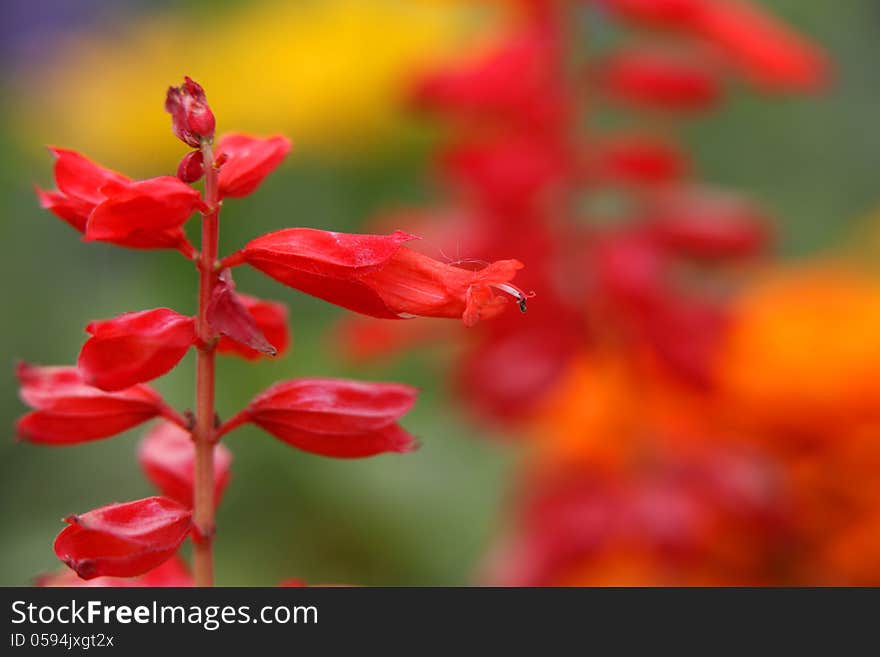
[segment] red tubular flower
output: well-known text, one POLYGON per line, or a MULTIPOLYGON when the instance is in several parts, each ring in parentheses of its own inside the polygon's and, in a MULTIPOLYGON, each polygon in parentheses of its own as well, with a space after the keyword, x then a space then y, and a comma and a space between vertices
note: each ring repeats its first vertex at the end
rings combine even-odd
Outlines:
POLYGON ((413 407, 417 390, 407 385, 384 383, 365 383, 340 379, 318 378, 292 380, 275 384, 253 399, 247 408, 220 428, 220 436, 245 422, 252 422, 286 443, 307 452, 338 458, 361 458, 387 452, 409 452, 417 447, 415 440, 396 421, 413 407))
POLYGON ((155 568, 140 576, 128 578, 103 576, 88 580, 84 580, 77 576, 73 571, 66 569, 56 573, 45 574, 37 578, 36 585, 40 587, 82 587, 94 588, 117 587, 144 587, 148 588, 169 587, 190 587, 194 585, 192 576, 181 559, 175 556, 155 568))
POLYGON ((166 308, 124 314, 112 319, 91 322, 85 330, 93 336, 83 346, 77 363, 86 383, 106 391, 119 391, 139 383, 147 382, 168 372, 181 360, 195 340, 195 323, 193 317, 187 317, 166 308))
MULTIPOLYGON (((159 490, 161 494, 172 499, 189 508, 193 506, 195 448, 190 433, 177 425, 167 422, 161 422, 150 429, 140 444, 138 450, 138 459, 147 477, 159 490)), ((229 480, 232 455, 228 449, 218 443, 214 448, 214 501, 218 504, 229 480)))
POLYGON ((21 417, 16 424, 18 437, 33 443, 59 445, 78 443, 108 437, 129 429, 157 416, 163 416, 174 422, 182 424, 182 420, 153 389, 145 385, 138 385, 119 392, 109 393, 87 385, 83 380, 81 371, 73 367, 42 367, 21 363, 16 370, 21 384, 20 395, 23 401, 36 410, 21 417))
POLYGON ((172 125, 174 134, 186 144, 195 148, 201 147, 201 140, 213 140, 215 125, 215 118, 207 102, 204 90, 201 86, 186 75, 183 85, 179 87, 169 87, 166 97, 165 110, 172 115, 172 125))
POLYGON ((291 141, 281 135, 265 138, 258 138, 240 134, 227 134, 219 140, 216 149, 218 156, 226 158, 220 170, 218 180, 220 197, 241 197, 252 193, 270 173, 277 168, 291 149, 291 141))
POLYGON ((95 207, 86 224, 84 241, 102 241, 135 248, 159 248, 173 246, 182 234, 181 227, 197 209, 205 208, 199 192, 172 175, 120 184, 107 199, 95 207))
POLYGON ((680 180, 691 166, 686 154, 670 141, 649 135, 638 135, 622 134, 608 139, 595 146, 596 152, 590 151, 589 156, 593 159, 588 164, 588 174, 595 176, 602 180, 640 185, 645 184, 663 184, 680 180))
POLYGON ((251 241, 226 264, 231 265, 245 262, 284 284, 353 311, 380 318, 393 319, 421 316, 453 318, 461 317, 467 327, 500 313, 507 300, 494 292, 499 291, 514 297, 524 312, 528 295, 508 283, 522 266, 517 260, 498 261, 474 271, 448 265, 406 248, 401 244, 415 237, 399 231, 389 235, 357 235, 302 228, 292 228, 268 234, 251 241))
POLYGON ((725 193, 697 190, 681 190, 658 198, 651 210, 651 219, 648 229, 655 240, 666 248, 691 256, 705 258, 728 258, 747 257, 757 254, 766 246, 769 239, 769 224, 763 212, 753 203, 746 199, 725 193))
POLYGON ((152 497, 131 502, 111 504, 80 515, 72 515, 64 519, 69 525, 56 538, 54 548, 56 555, 82 578, 87 580, 102 576, 135 577, 154 569, 173 556, 192 527, 191 512, 185 507, 170 499, 162 497, 152 497))
POLYGON ((48 148, 55 157, 54 175, 58 191, 46 191, 37 187, 36 192, 42 207, 51 211, 81 233, 84 232, 88 218, 94 208, 107 198, 107 193, 119 186, 129 183, 130 179, 116 172, 100 166, 75 151, 53 147, 48 148))
POLYGON ((827 81, 828 67, 827 58, 821 49, 760 8, 738 0, 725 0, 706 3, 699 16, 698 31, 720 47, 748 77, 767 88, 786 90, 808 90, 820 87, 827 81))
POLYGON ((215 285, 207 311, 207 319, 212 328, 222 335, 217 347, 224 352, 237 354, 249 360, 254 360, 263 355, 275 356, 286 348, 289 342, 289 336, 286 322, 287 310, 283 304, 261 301, 257 299, 237 294, 229 271, 225 270, 215 285), (278 346, 267 338, 264 328, 271 334, 272 340, 277 341, 278 346))
POLYGON ((704 57, 696 52, 682 52, 664 49, 625 49, 607 60, 603 74, 604 91, 613 99, 637 107, 673 111, 701 111, 710 109, 718 105, 724 94, 719 70, 707 64, 704 57))

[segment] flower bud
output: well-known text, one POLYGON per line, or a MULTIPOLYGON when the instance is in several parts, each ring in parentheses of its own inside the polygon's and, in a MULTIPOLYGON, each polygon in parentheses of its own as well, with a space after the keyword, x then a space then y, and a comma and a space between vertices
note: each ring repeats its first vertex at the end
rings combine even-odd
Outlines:
POLYGON ((153 497, 125 503, 115 503, 78 515, 69 516, 63 520, 70 524, 56 538, 54 548, 56 555, 83 579, 90 579, 102 576, 133 577, 141 575, 159 566, 173 556, 192 528, 191 512, 187 508, 168 498, 153 497))
POLYGON ((360 458, 387 452, 409 452, 417 447, 415 440, 396 421, 413 407, 417 391, 409 386, 399 384, 358 382, 341 379, 316 378, 286 381, 275 384, 253 399, 246 409, 228 421, 220 430, 221 435, 246 422, 254 423, 284 442, 307 452, 338 458, 360 458))
MULTIPOLYGON (((147 477, 159 490, 162 494, 192 509, 193 503, 195 447, 189 432, 178 426, 169 422, 160 422, 148 431, 138 448, 138 460, 147 477)), ((218 443, 214 448, 214 501, 218 504, 229 480, 232 455, 228 449, 218 443)))
POLYGON ((78 361, 78 365, 87 383, 107 391, 123 390, 131 386, 149 381, 168 372, 181 360, 195 340, 195 322, 193 318, 182 315, 166 308, 149 310, 124 314, 112 319, 91 322, 86 329, 92 336, 83 346, 78 361))
POLYGON ((188 152, 183 158, 178 167, 177 176, 180 180, 186 183, 192 183, 201 179, 204 173, 203 153, 199 150, 188 152))
POLYGON ((65 445, 108 437, 127 430, 155 417, 162 416, 179 421, 175 413, 152 388, 145 385, 137 385, 118 392, 105 392, 85 383, 80 371, 73 367, 43 367, 22 363, 17 367, 17 375, 20 381, 20 396, 25 403, 35 409, 17 420, 16 430, 19 437, 33 443, 53 445, 65 445))
POLYGON ((203 88, 197 83, 187 76, 180 87, 169 87, 165 103, 165 110, 172 115, 172 125, 174 134, 186 144, 195 148, 200 148, 202 140, 209 141, 213 139, 215 127, 215 118, 207 102, 203 88))
POLYGON ((35 584, 39 587, 62 587, 113 588, 122 587, 129 588, 190 587, 194 586, 193 579, 186 566, 179 557, 174 557, 155 568, 140 576, 128 578, 103 576, 88 580, 84 580, 77 576, 75 572, 65 569, 59 572, 43 574, 37 578, 35 584))

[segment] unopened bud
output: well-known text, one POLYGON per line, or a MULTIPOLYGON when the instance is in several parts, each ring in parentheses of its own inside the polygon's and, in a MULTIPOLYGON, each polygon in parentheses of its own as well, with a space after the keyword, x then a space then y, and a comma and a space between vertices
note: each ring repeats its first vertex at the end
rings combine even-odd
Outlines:
POLYGON ((197 83, 187 76, 180 87, 169 87, 165 103, 165 108, 172 116, 172 124, 175 135, 187 144, 193 147, 199 147, 202 140, 213 140, 215 125, 215 118, 207 102, 203 88, 197 83))
POLYGON ((203 153, 199 150, 191 151, 184 156, 180 162, 177 172, 177 177, 185 183, 192 183, 201 179, 204 174, 203 153))

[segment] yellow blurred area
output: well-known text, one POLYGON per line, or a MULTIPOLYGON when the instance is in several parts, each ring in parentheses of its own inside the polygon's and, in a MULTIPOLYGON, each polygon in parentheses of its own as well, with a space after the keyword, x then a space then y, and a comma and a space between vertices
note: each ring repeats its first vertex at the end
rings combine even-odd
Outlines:
POLYGON ((299 2, 260 2, 232 11, 183 15, 179 12, 153 13, 112 33, 92 32, 70 35, 68 42, 59 45, 46 69, 30 70, 18 90, 12 120, 20 125, 19 134, 30 144, 40 140, 81 150, 116 167, 164 165, 181 148, 170 136, 170 121, 162 110, 165 89, 188 74, 204 86, 218 122, 218 133, 229 130, 288 134, 298 150, 347 153, 375 145, 401 127, 403 97, 408 79, 420 66, 467 50, 466 44, 478 44, 499 16, 485 4, 453 0, 310 0, 299 2))

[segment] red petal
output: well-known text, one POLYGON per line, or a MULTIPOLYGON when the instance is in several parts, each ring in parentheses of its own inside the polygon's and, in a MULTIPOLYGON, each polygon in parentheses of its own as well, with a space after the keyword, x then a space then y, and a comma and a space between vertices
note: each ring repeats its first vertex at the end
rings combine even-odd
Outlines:
POLYGON ((419 105, 478 118, 488 115, 502 120, 506 123, 512 120, 531 126, 541 126, 557 122, 566 110, 560 89, 561 85, 554 62, 558 54, 558 40, 552 32, 542 27, 530 27, 504 40, 502 45, 474 61, 468 61, 465 65, 429 73, 419 80, 413 92, 414 101, 419 105))
POLYGON ((492 291, 492 286, 504 285, 507 290, 504 294, 512 294, 515 289, 508 284, 522 264, 515 260, 496 261, 476 271, 453 266, 403 247, 381 269, 359 276, 360 280, 371 288, 380 298, 388 310, 398 317, 413 316, 452 318, 461 318, 466 326, 473 326, 478 320, 491 318, 500 312, 506 299, 492 291))
POLYGON ((820 87, 827 81, 829 67, 826 55, 821 49, 759 7, 736 0, 726 0, 722 2, 707 3, 700 15, 698 28, 701 33, 717 44, 730 56, 743 72, 758 83, 774 89, 808 90, 820 87))
POLYGON ((621 51, 607 60, 603 74, 604 91, 615 100, 640 107, 677 111, 697 111, 710 109, 719 104, 724 92, 719 71, 707 63, 705 53, 653 48, 649 49, 633 49, 621 51))
POLYGON ((56 183, 61 193, 71 198, 90 203, 92 207, 100 203, 105 199, 105 195, 100 190, 109 183, 126 184, 130 179, 114 171, 102 167, 75 151, 50 146, 49 149, 56 158, 54 170, 56 183))
POLYGON ((636 135, 624 134, 614 136, 595 146, 595 153, 592 149, 589 155, 595 157, 596 161, 592 164, 595 173, 600 179, 633 184, 663 184, 673 182, 682 178, 690 167, 688 156, 672 142, 650 135, 636 135))
POLYGON ((86 342, 79 356, 78 365, 87 383, 108 391, 121 390, 156 378, 170 371, 186 353, 195 340, 194 319, 164 308, 138 312, 127 313, 113 319, 91 322, 86 329, 93 337, 86 342))
POLYGON ((49 210, 80 232, 84 232, 88 217, 94 208, 92 204, 68 197, 59 192, 47 191, 34 187, 41 207, 49 210))
POLYGON ((166 412, 167 408, 161 397, 148 386, 138 385, 119 392, 110 393, 85 384, 79 371, 71 367, 39 367, 23 363, 18 366, 17 374, 21 382, 20 394, 23 401, 37 410, 18 419, 16 427, 19 436, 31 442, 49 444, 70 444, 112 436, 166 412))
POLYGON ((107 505, 78 516, 71 516, 65 520, 71 524, 57 536, 54 546, 56 555, 85 580, 101 576, 131 577, 141 575, 160 565, 174 554, 192 527, 191 511, 169 498, 152 497, 131 502, 107 505))
MULTIPOLYGON (((194 445, 190 434, 180 427, 169 422, 161 422, 152 428, 140 443, 138 450, 139 461, 147 477, 159 490, 162 494, 191 508, 193 504, 194 463, 195 453, 194 445)), ((219 444, 214 447, 214 474, 215 478, 214 499, 218 505, 229 479, 232 455, 226 447, 219 444)))
POLYGON ((218 182, 220 197, 241 197, 252 193, 259 185, 283 160, 291 148, 291 142, 285 136, 275 136, 267 138, 258 138, 240 134, 230 134, 221 138, 217 144, 216 151, 218 157, 226 156, 226 160, 220 169, 218 182))
POLYGON ((279 439, 297 448, 310 453, 337 458, 363 458, 389 452, 406 453, 414 450, 419 446, 415 439, 398 425, 394 424, 374 432, 346 434, 332 434, 324 435, 299 430, 284 423, 276 423, 269 421, 255 421, 259 426, 279 439))
POLYGON ((683 190, 657 199, 651 211, 652 215, 649 230, 655 239, 665 247, 694 257, 711 258, 749 257, 759 252, 767 245, 769 237, 769 223, 761 210, 749 200, 728 194, 703 190, 683 190))
POLYGON ((124 246, 133 244, 142 248, 147 236, 166 233, 180 228, 195 211, 203 205, 198 191, 172 175, 129 183, 116 190, 109 198, 98 205, 90 216, 86 228, 84 240, 105 241, 124 246))
POLYGON ((36 585, 42 587, 146 587, 150 588, 161 587, 194 587, 193 579, 185 565, 179 557, 173 557, 157 567, 140 576, 131 578, 111 577, 99 577, 89 580, 84 580, 77 576, 75 572, 67 569, 62 571, 41 576, 37 580, 36 585))
POLYGON ((278 351, 274 346, 270 344, 243 302, 235 292, 235 286, 227 269, 216 282, 213 290, 211 299, 207 309, 207 321, 213 329, 235 342, 247 347, 254 351, 272 356, 276 355, 278 351))

